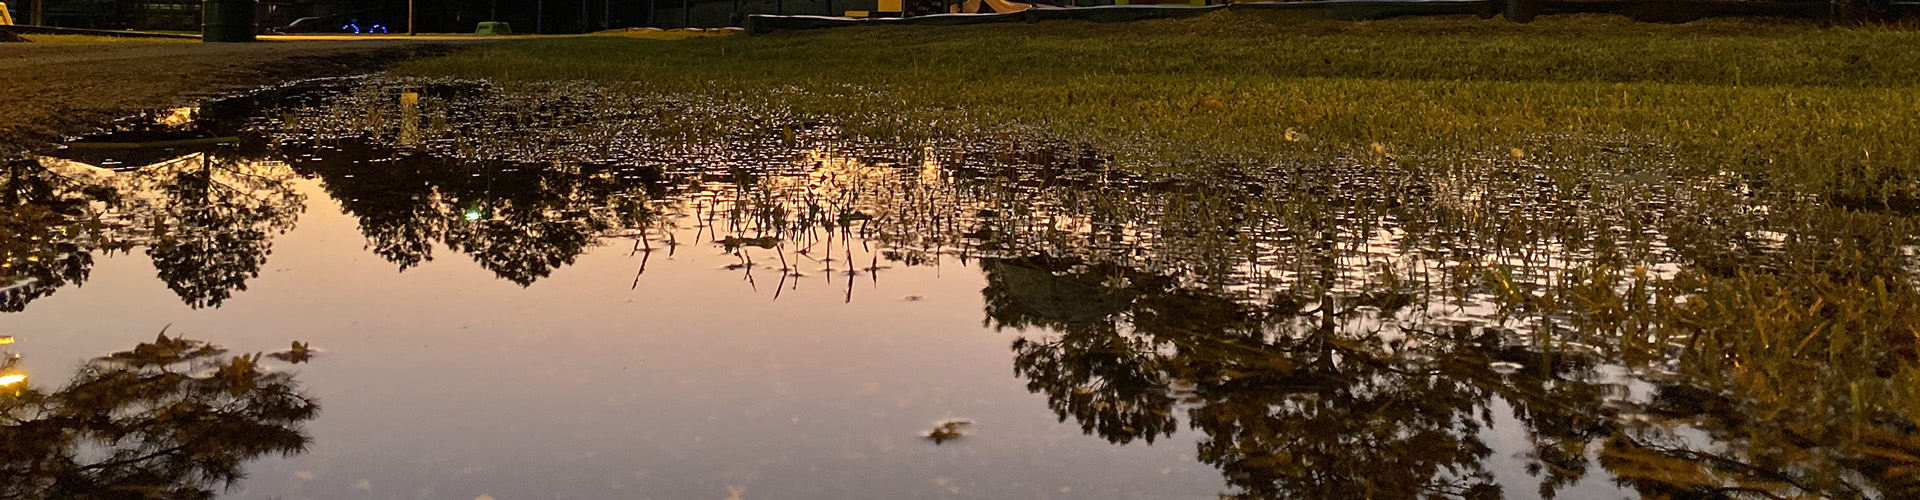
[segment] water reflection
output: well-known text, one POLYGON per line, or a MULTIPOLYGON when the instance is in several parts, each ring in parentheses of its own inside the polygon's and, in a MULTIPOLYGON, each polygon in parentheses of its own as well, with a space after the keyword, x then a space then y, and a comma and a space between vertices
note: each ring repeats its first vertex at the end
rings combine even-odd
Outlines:
POLYGON ((0 162, 4 172, 4 188, 0 190, 7 216, 0 218, 0 254, 4 277, 0 279, 0 311, 15 312, 23 310, 29 302, 48 295, 69 284, 78 284, 86 280, 93 264, 92 251, 96 249, 100 230, 93 204, 99 201, 113 201, 116 193, 82 176, 43 167, 31 159, 0 162))
MULTIPOLYGON (((214 345, 162 334, 157 340, 87 362, 65 386, 44 388, 24 380, 0 386, 0 443, 7 452, 0 455, 0 498, 81 498, 210 499, 243 478, 245 464, 263 456, 301 454, 310 441, 301 426, 318 414, 318 403, 300 391, 291 373, 269 371, 260 365, 258 354, 233 357, 214 345)), ((20 359, 9 355, 0 367, 0 373, 15 373, 20 359)))
POLYGON ((156 194, 151 198, 134 198, 127 212, 148 222, 132 229, 145 232, 147 251, 162 281, 192 308, 217 306, 237 292, 246 290, 246 281, 258 276, 271 248, 271 236, 292 229, 305 205, 301 196, 290 189, 291 171, 274 164, 231 160, 221 161, 206 153, 143 168, 132 178, 133 192, 156 194))
POLYGON ((84 283, 96 252, 124 251, 141 246, 153 261, 159 278, 191 307, 216 307, 246 286, 247 280, 257 276, 271 248, 271 237, 293 228, 305 200, 290 189, 291 172, 279 166, 202 153, 195 153, 118 174, 91 166, 58 159, 7 161, 7 206, 13 212, 1 237, 7 247, 5 310, 15 311, 65 285, 84 283))
POLYGON ((1254 307, 1180 289, 1165 278, 1100 265, 1082 268, 1054 258, 988 263, 987 314, 995 326, 1036 332, 1013 343, 1017 371, 1059 416, 1117 444, 1177 433, 1181 419, 1204 437, 1196 456, 1220 468, 1241 498, 1322 498, 1362 491, 1370 498, 1503 498, 1485 464, 1491 452, 1485 435, 1505 407, 1533 443, 1525 471, 1542 479, 1538 494, 1545 499, 1597 470, 1649 498, 1904 498, 1915 490, 1916 430, 1909 410, 1860 399, 1861 391, 1911 391, 1911 359, 1881 377, 1829 366, 1824 376, 1841 378, 1845 394, 1829 392, 1834 384, 1734 368, 1717 377, 1627 377, 1595 354, 1527 348, 1493 329, 1465 326, 1382 335, 1379 318, 1333 295, 1306 309, 1295 303, 1254 307))
MULTIPOLYGON (((1920 296, 1912 286, 1914 221, 1897 214, 1849 211, 1797 193, 1768 192, 1762 180, 1671 165, 1654 156, 1557 157, 1550 148, 1521 155, 1418 161, 1388 154, 1294 162, 1123 167, 1109 156, 1068 145, 1028 142, 871 144, 836 139, 829 128, 779 121, 744 124, 703 140, 659 119, 692 106, 674 99, 633 101, 575 88, 515 91, 441 82, 374 82, 243 110, 251 116, 280 116, 242 127, 232 141, 108 173, 79 163, 111 160, 87 157, 8 164, 8 311, 86 277, 93 253, 144 247, 162 278, 190 307, 220 306, 260 273, 277 234, 293 228, 306 202, 290 186, 310 178, 359 226, 367 250, 406 272, 448 250, 521 287, 531 287, 601 245, 632 245, 639 287, 653 253, 697 244, 727 254, 746 288, 775 297, 807 281, 845 288, 845 302, 894 266, 967 265, 983 274, 986 324, 1012 333, 1015 374, 1061 419, 1114 444, 1138 446, 1193 432, 1197 459, 1219 469, 1238 498, 1453 498, 1552 497, 1588 479, 1607 479, 1649 498, 1898 498, 1918 493, 1920 391, 1915 368, 1920 296), (1530 444, 1521 457, 1498 456, 1490 438, 1518 434, 1530 444), (1501 474, 1530 474, 1538 491, 1507 491, 1501 474), (1498 469, 1510 457, 1522 470, 1498 469)), ((241 123, 229 117, 197 133, 241 123)))
POLYGON ((279 144, 295 171, 327 180, 325 189, 348 213, 358 218, 370 250, 405 270, 433 258, 433 248, 439 244, 466 255, 501 278, 526 286, 569 264, 613 230, 638 226, 647 220, 649 193, 662 189, 633 173, 586 165, 548 165, 458 161, 423 155, 405 155, 363 141, 322 146, 296 143, 279 144))

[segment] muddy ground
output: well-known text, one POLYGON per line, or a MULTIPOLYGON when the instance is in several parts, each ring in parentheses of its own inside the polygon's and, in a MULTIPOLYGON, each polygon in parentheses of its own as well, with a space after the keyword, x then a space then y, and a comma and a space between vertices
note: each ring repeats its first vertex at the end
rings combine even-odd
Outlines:
POLYGON ((473 42, 383 40, 335 42, 269 42, 246 44, 153 43, 61 44, 0 43, 0 158, 44 149, 68 136, 79 135, 140 111, 189 104, 204 98, 300 79, 357 75, 374 72, 402 59, 447 54, 473 42))

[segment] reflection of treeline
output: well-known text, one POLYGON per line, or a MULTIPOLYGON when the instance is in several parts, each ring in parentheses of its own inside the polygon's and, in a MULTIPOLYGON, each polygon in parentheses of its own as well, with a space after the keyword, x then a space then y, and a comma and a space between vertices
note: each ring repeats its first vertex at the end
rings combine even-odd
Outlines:
POLYGON ((5 311, 20 311, 33 299, 47 295, 63 285, 81 283, 89 276, 94 252, 120 250, 144 245, 162 281, 192 307, 218 306, 258 274, 270 249, 270 237, 291 228, 305 204, 291 189, 289 174, 224 155, 192 154, 129 173, 113 174, 56 160, 18 160, 5 163, 4 209, 10 211, 0 237, 9 261, 0 275, 11 283, 3 292, 5 311))
MULTIPOLYGON (((24 381, 0 387, 0 491, 0 498, 210 499, 243 478, 245 464, 262 456, 301 454, 311 440, 301 426, 318 415, 318 404, 299 390, 292 374, 264 369, 257 355, 233 357, 211 344, 162 336, 153 342, 90 361, 64 386, 44 388, 24 381)), ((16 359, 9 357, 0 368, 0 374, 16 369, 16 359)))
MULTIPOLYGON (((989 324, 1025 332, 1013 345, 1016 370, 1059 415, 1116 444, 1172 436, 1182 420, 1198 434, 1197 457, 1222 469, 1237 498, 1322 498, 1361 491, 1369 498, 1502 498, 1504 494, 1487 470, 1492 448, 1482 438, 1502 401, 1533 445, 1523 458, 1547 498, 1598 470, 1649 498, 1821 497, 1830 498, 1905 498, 1919 485, 1911 471, 1920 464, 1920 430, 1913 425, 1913 360, 1849 370, 1841 364, 1864 364, 1840 352, 1815 348, 1835 365, 1808 375, 1782 374, 1778 353, 1767 366, 1726 369, 1731 346, 1694 346, 1671 373, 1645 376, 1655 389, 1642 397, 1628 392, 1635 379, 1609 374, 1604 356, 1560 346, 1535 347, 1497 328, 1469 325, 1410 328, 1394 322, 1395 312, 1361 294, 1328 294, 1255 305, 1183 287, 1170 277, 1069 258, 1033 257, 984 262, 989 324)), ((1754 338, 1736 349, 1761 350, 1754 338)))
POLYGON ((1920 394, 1913 389, 1920 327, 1910 256, 1913 222, 1898 214, 1849 211, 1766 190, 1735 177, 1663 171, 1639 164, 1581 164, 1581 170, 1505 160, 1428 169, 1399 165, 1385 153, 1348 164, 1238 168, 1167 174, 1127 174, 1098 164, 1064 176, 997 157, 955 160, 956 177, 979 179, 968 207, 982 214, 969 234, 976 249, 1001 258, 986 260, 988 314, 992 324, 1031 332, 1013 346, 1018 370, 1064 419, 1117 442, 1166 436, 1182 415, 1202 435, 1199 453, 1249 498, 1318 498, 1353 490, 1387 498, 1499 496, 1480 465, 1487 452, 1477 435, 1495 396, 1511 406, 1536 443, 1530 470, 1544 477, 1543 495, 1576 482, 1594 462, 1619 481, 1657 499, 1752 496, 1906 497, 1916 486, 1920 394), (1659 388, 1648 398, 1625 397, 1626 379, 1601 377, 1602 364, 1616 364, 1659 388), (1712 443, 1688 442, 1689 432, 1705 432, 1712 443))
POLYGON ((392 149, 357 141, 329 144, 323 155, 309 154, 312 144, 284 143, 281 150, 298 172, 321 178, 329 194, 350 214, 358 218, 370 250, 405 270, 433 258, 434 245, 444 245, 468 256, 500 277, 525 286, 564 266, 617 230, 642 227, 650 218, 650 201, 665 195, 657 169, 620 169, 590 165, 556 165, 453 161, 425 155, 399 155, 392 149))

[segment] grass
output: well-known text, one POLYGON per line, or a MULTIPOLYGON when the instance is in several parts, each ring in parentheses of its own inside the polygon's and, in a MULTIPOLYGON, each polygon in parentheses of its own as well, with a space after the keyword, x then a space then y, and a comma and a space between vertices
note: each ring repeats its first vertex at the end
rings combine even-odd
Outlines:
POLYGON ((507 81, 586 80, 633 86, 635 92, 668 92, 758 103, 840 123, 854 134, 878 137, 1037 133, 1161 163, 1316 154, 1360 155, 1373 148, 1413 161, 1432 155, 1502 155, 1550 148, 1575 157, 1627 146, 1652 145, 1697 165, 1738 171, 1830 197, 1886 205, 1919 199, 1920 62, 1920 33, 1881 29, 1822 29, 1810 24, 1745 20, 1659 25, 1606 16, 1553 16, 1528 25, 1469 18, 1422 18, 1348 23, 1273 13, 1224 12, 1193 19, 1111 24, 1076 22, 956 27, 880 27, 668 42, 603 38, 536 40, 501 44, 402 66, 401 75, 477 77, 507 81))

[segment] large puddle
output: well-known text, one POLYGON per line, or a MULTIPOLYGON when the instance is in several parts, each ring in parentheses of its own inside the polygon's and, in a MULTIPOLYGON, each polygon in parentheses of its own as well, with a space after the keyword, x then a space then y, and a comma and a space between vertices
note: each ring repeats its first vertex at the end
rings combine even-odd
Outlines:
MULTIPOLYGON (((348 81, 307 84, 145 117, 43 157, 5 164, 0 349, 17 354, 0 376, 0 497, 593 499, 1118 498, 1900 498, 1920 473, 1911 331, 1873 331, 1851 349, 1894 347, 1876 357, 1796 334, 1792 360, 1818 350, 1835 369, 1806 378, 1712 329, 1718 287, 1793 274, 1799 265, 1834 265, 1895 280, 1913 268, 1906 225, 1835 236, 1852 216, 1828 214, 1728 172, 1694 172, 1625 146, 1602 157, 1557 157, 1551 149, 1414 165, 1382 145, 1372 155, 1313 162, 1137 166, 1082 147, 1008 138, 900 143, 852 140, 800 119, 722 120, 723 106, 689 97, 627 98, 605 89, 568 85, 506 90, 475 82, 348 81)), ((1807 305, 1758 291, 1755 310, 1807 305)))

